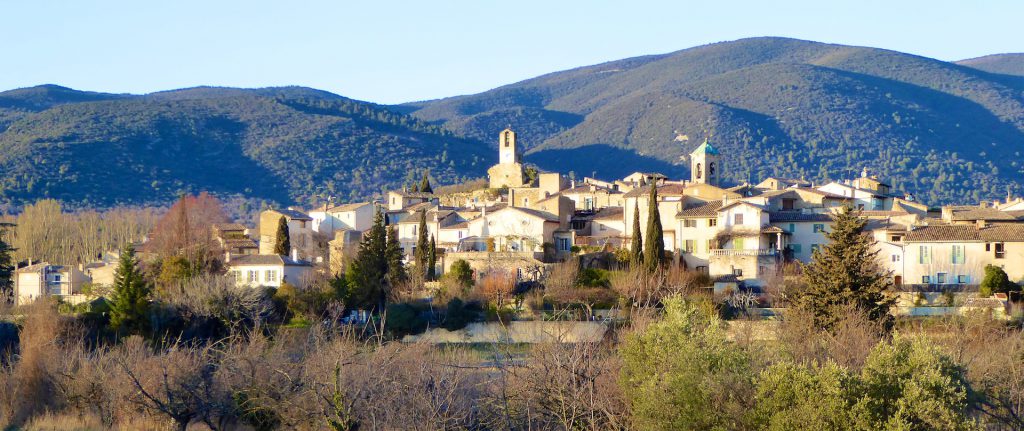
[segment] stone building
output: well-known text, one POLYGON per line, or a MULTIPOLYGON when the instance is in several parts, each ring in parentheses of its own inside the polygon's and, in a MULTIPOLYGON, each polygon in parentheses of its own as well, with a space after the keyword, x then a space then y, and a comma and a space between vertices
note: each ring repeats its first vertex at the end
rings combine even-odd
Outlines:
POLYGON ((491 188, 516 187, 522 187, 528 185, 526 179, 524 169, 521 163, 521 156, 517 145, 515 132, 508 128, 499 133, 499 163, 491 167, 488 171, 488 175, 491 188))

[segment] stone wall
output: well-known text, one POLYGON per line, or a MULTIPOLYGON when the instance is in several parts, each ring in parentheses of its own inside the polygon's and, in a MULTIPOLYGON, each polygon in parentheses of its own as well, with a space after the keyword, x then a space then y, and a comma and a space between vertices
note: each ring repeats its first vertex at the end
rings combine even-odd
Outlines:
POLYGON ((539 343, 554 342, 567 343, 590 342, 601 342, 609 328, 608 324, 602 322, 555 321, 516 321, 506 324, 498 322, 473 323, 461 330, 451 331, 441 328, 431 329, 422 334, 406 336, 402 342, 422 342, 434 344, 451 343, 539 343))

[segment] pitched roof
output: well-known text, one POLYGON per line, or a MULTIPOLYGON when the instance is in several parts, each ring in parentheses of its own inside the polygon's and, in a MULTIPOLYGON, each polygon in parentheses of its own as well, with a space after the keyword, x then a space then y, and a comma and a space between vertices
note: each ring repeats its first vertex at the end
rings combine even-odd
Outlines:
POLYGON ((616 194, 621 193, 618 191, 611 188, 594 184, 582 184, 575 187, 564 190, 559 193, 563 194, 588 193, 600 192, 610 194, 616 194))
POLYGON ((20 268, 14 271, 17 273, 26 272, 34 272, 39 271, 50 265, 48 262, 41 262, 35 264, 20 268))
POLYGON ((613 206, 615 207, 605 207, 601 209, 591 217, 594 220, 623 219, 624 209, 623 207, 613 206))
POLYGON ((244 225, 236 223, 219 223, 212 226, 220 232, 229 231, 243 231, 247 228, 244 225))
POLYGON ((268 211, 275 212, 291 219, 298 220, 311 220, 311 218, 306 214, 300 211, 291 209, 272 209, 268 211))
POLYGON ((713 201, 703 204, 687 208, 677 213, 676 218, 699 218, 716 217, 718 211, 722 206, 722 201, 713 201))
POLYGON ((329 206, 326 204, 312 211, 319 212, 343 212, 352 211, 367 205, 371 205, 371 202, 355 202, 357 203, 339 204, 341 205, 329 206))
POLYGON ((908 232, 905 238, 905 242, 978 242, 982 241, 981 235, 975 225, 930 225, 917 228, 908 232))
POLYGON ((1012 223, 1000 223, 990 225, 984 228, 980 229, 981 238, 986 241, 997 242, 1024 242, 1024 224, 1012 223))
POLYGON ((719 154, 718 150, 707 141, 705 140, 702 144, 695 149, 691 154, 700 153, 715 155, 719 154))
POLYGON ((1012 215, 994 208, 974 206, 950 206, 951 213, 951 220, 956 221, 993 220, 1002 220, 1011 221, 1017 219, 1012 215))
POLYGON ((518 210, 525 213, 541 218, 547 221, 560 222, 558 216, 549 212, 532 209, 528 208, 514 207, 510 207, 506 209, 518 210))
POLYGON ((832 218, 830 214, 818 213, 805 213, 794 211, 778 211, 774 212, 769 212, 769 223, 784 222, 831 222, 832 218))
MULTIPOLYGON (((673 183, 656 186, 658 196, 682 196, 687 186, 683 184, 673 183)), ((648 196, 650 192, 650 186, 644 186, 642 187, 637 187, 624 195, 624 197, 648 196)))
POLYGON ((295 261, 290 258, 278 255, 242 255, 240 256, 233 256, 227 264, 227 265, 232 267, 239 266, 261 266, 272 265, 295 266, 310 266, 307 262, 295 261))

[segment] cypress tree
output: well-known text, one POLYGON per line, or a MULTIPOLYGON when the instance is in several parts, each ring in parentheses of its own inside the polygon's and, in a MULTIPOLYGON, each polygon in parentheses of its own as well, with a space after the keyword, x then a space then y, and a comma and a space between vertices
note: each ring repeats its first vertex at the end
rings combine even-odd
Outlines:
POLYGON ((149 298, 152 288, 145 280, 139 269, 134 247, 130 244, 122 250, 117 268, 115 272, 110 315, 111 314, 110 327, 120 332, 133 333, 140 333, 148 328, 147 314, 149 309, 149 298))
POLYGON ((8 223, 0 223, 0 292, 10 292, 13 288, 13 279, 14 267, 11 252, 15 250, 5 240, 5 235, 9 228, 15 225, 8 223))
POLYGON ((850 206, 846 206, 834 215, 831 231, 824 233, 829 242, 823 247, 813 251, 811 262, 804 267, 803 284, 792 296, 794 304, 812 313, 817 326, 826 329, 833 329, 845 307, 852 305, 864 312, 869 319, 891 325, 890 309, 896 299, 888 294, 894 287, 890 274, 881 267, 877 259, 878 250, 874 250, 875 240, 864 232, 867 220, 850 206))
POLYGON ((290 255, 291 249, 289 230, 287 218, 283 216, 278 220, 278 225, 274 250, 274 253, 278 255, 286 256, 290 255))
POLYGON ((642 235, 640 229, 639 211, 638 204, 639 197, 635 200, 633 224, 632 230, 633 234, 631 242, 630 257, 630 262, 633 267, 636 268, 643 262, 643 246, 642 235))
POLYGON ((427 193, 433 193, 433 191, 428 178, 429 174, 429 170, 424 171, 422 180, 419 189, 420 192, 427 193))
POLYGON ((646 232, 647 242, 644 249, 643 264, 646 269, 651 272, 655 271, 662 263, 664 256, 664 242, 663 231, 660 219, 660 213, 657 201, 657 196, 656 183, 652 181, 649 198, 649 213, 646 232))
POLYGON ((426 216, 426 210, 420 210, 420 219, 418 227, 418 236, 415 254, 415 259, 417 270, 422 275, 426 274, 426 268, 428 257, 429 245, 427 233, 426 216))
POLYGON ((377 307, 382 310, 387 296, 386 278, 388 274, 387 247, 387 237, 383 212, 378 209, 375 215, 373 224, 361 240, 356 258, 352 263, 346 273, 350 291, 349 298, 354 306, 371 309, 377 307))
POLYGON ((385 253, 387 265, 387 277, 388 285, 392 287, 398 286, 408 280, 408 275, 403 262, 404 253, 399 241, 397 229, 392 227, 388 231, 385 253))
POLYGON ((436 244, 435 237, 432 235, 430 239, 429 251, 428 256, 427 279, 429 281, 434 281, 436 278, 436 267, 437 263, 436 244))

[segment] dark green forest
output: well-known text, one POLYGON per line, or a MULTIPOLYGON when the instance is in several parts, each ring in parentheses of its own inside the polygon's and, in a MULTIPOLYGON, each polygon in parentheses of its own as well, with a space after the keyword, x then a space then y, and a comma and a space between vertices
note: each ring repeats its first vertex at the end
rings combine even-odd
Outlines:
MULTIPOLYGON (((404 108, 421 119, 447 127, 459 134, 481 138, 513 123, 531 152, 527 158, 543 167, 614 178, 642 168, 667 170, 670 176, 686 177, 688 171, 686 155, 707 138, 722 150, 726 158, 727 176, 732 182, 753 181, 769 175, 801 177, 818 182, 857 175, 864 166, 893 182, 896 190, 912 192, 931 204, 1005 197, 1008 188, 1018 196, 1024 171, 1019 158, 1024 148, 1024 78, 892 51, 779 38, 754 38, 708 45, 666 54, 628 59, 545 75, 474 95, 408 104, 404 108), (604 153, 618 159, 628 153, 633 163, 592 163, 604 153), (571 157, 574 152, 582 150, 588 157, 571 157)), ((1021 56, 1001 56, 999 72, 1024 64, 1021 56)))
POLYGON ((323 91, 299 87, 244 89, 203 87, 140 95, 94 93, 50 85, 0 92, 0 205, 16 206, 42 198, 61 198, 69 207, 165 203, 186 192, 209 191, 218 195, 307 205, 333 195, 339 200, 366 199, 407 182, 427 168, 435 184, 449 184, 483 176, 496 158, 492 147, 498 131, 511 124, 527 149, 526 161, 549 170, 613 179, 637 170, 660 171, 678 179, 688 177, 688 153, 707 138, 723 152, 726 178, 732 182, 755 181, 768 176, 802 177, 816 182, 853 177, 865 167, 892 183, 896 191, 911 192, 928 204, 975 201, 1024 194, 1021 154, 1024 149, 1024 75, 1024 56, 1007 54, 951 63, 893 51, 778 38, 754 38, 708 45, 660 55, 631 58, 549 74, 472 95, 388 107, 354 100, 323 91))
POLYGON ((135 96, 84 93, 52 85, 0 93, 0 202, 16 205, 46 197, 57 198, 74 205, 104 207, 117 205, 167 203, 184 193, 207 191, 220 195, 254 197, 282 203, 312 203, 328 195, 343 199, 360 199, 379 193, 383 188, 400 186, 410 171, 419 171, 428 165, 437 181, 448 183, 481 176, 496 157, 477 142, 461 138, 443 129, 374 104, 351 100, 326 92, 299 87, 261 89, 197 88, 135 96))

